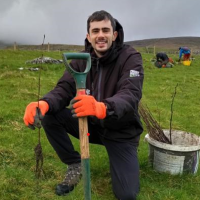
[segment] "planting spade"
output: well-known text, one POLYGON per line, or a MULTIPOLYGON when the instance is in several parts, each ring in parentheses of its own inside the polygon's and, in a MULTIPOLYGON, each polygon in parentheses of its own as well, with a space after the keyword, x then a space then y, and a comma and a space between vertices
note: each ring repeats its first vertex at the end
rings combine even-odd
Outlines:
MULTIPOLYGON (((73 77, 76 83, 77 95, 81 95, 85 94, 86 82, 86 77, 91 67, 91 59, 90 54, 86 53, 63 53, 63 60, 67 70, 73 77), (87 63, 86 68, 84 72, 77 72, 73 69, 71 67, 68 63, 67 60, 70 59, 80 59, 87 60, 87 63)), ((91 193, 90 174, 90 170, 89 151, 88 126, 87 121, 87 117, 80 117, 78 118, 79 124, 79 132, 80 142, 81 158, 82 170, 84 185, 85 200, 91 200, 91 193)))

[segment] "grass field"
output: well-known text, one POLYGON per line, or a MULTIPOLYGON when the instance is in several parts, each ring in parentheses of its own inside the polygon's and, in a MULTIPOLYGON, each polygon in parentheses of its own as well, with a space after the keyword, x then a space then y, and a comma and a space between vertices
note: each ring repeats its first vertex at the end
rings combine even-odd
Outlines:
MULTIPOLYGON (((49 199, 60 200, 84 200, 82 181, 70 195, 63 197, 59 197, 54 194, 55 185, 61 181, 66 170, 65 165, 61 163, 59 159, 47 140, 44 132, 42 129, 41 140, 44 157, 44 166, 45 175, 41 179, 37 179, 34 172, 35 168, 35 164, 34 149, 38 142, 38 131, 33 131, 24 126, 23 119, 24 112, 28 103, 32 101, 37 101, 38 96, 38 71, 31 71, 27 68, 39 66, 31 64, 25 64, 25 61, 39 57, 43 54, 39 51, 22 51, 0 50, 0 175, 0 200, 34 200, 38 199, 45 200, 49 199), (18 70, 23 66, 24 70, 18 70)), ((153 56, 152 54, 142 54, 144 63, 145 77, 143 91, 143 103, 147 104, 155 118, 157 119, 163 128, 169 129, 171 110, 172 95, 174 94, 175 86, 178 84, 176 96, 174 102, 172 128, 174 129, 186 131, 200 135, 200 57, 196 56, 191 66, 176 65, 172 68, 168 69, 156 69, 150 61, 153 56)), ((150 166, 148 162, 148 144, 144 141, 144 137, 147 132, 144 125, 145 129, 141 137, 140 145, 138 150, 139 154, 141 190, 137 200, 200 200, 200 168, 196 175, 188 174, 178 175, 174 176, 167 174, 155 172, 150 166)), ((92 200, 114 200, 115 198, 112 193, 108 157, 104 147, 96 145, 90 145, 91 162, 92 200)), ((43 64, 41 72, 41 97, 53 88, 65 69, 64 64, 52 65, 43 64)), ((44 52, 44 56, 49 56, 60 60, 62 52, 56 52, 44 52)), ((79 140, 72 138, 76 149, 79 150, 79 140)), ((169 55, 176 61, 178 55, 169 55)))

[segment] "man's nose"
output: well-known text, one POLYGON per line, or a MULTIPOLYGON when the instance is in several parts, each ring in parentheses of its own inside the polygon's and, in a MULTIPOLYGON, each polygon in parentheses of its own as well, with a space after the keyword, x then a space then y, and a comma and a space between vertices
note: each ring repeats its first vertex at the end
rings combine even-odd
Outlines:
POLYGON ((102 30, 100 30, 98 34, 98 37, 104 37, 104 34, 102 30))

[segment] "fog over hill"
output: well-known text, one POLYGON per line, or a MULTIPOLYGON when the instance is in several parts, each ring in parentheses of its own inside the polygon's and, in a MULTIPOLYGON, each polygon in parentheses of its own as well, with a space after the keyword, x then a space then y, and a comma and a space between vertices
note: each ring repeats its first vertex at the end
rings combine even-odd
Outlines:
POLYGON ((2 41, 0 41, 0 49, 3 49, 11 45, 10 43, 6 43, 2 41))
POLYGON ((200 6, 200 0, 144 0, 140 1, 132 0, 125 0, 121 1, 111 0, 86 0, 82 1, 78 0, 60 0, 56 1, 50 0, 0 0, 0 41, 30 45, 38 45, 42 43, 44 34, 46 36, 45 43, 57 44, 80 45, 84 45, 84 40, 87 33, 87 20, 90 15, 96 11, 105 10, 111 14, 123 27, 125 41, 146 40, 144 39, 155 38, 184 37, 187 36, 200 37, 200 28, 199 24, 200 14, 199 10, 200 6))
MULTIPOLYGON (((200 37, 173 37, 169 38, 160 38, 148 39, 131 41, 124 42, 136 48, 139 47, 152 47, 168 49, 177 50, 181 46, 186 46, 190 48, 195 51, 200 51, 200 37)), ((50 50, 67 50, 79 51, 83 49, 84 49, 84 47, 80 45, 57 44, 56 44, 50 44, 50 50)), ((41 45, 27 45, 17 44, 17 49, 29 50, 40 49, 41 49, 41 45)), ((13 47, 14 44, 7 44, 1 41, 0 42, 0 49, 14 48, 13 47)), ((47 49, 47 45, 49 44, 45 44, 43 49, 47 49)))

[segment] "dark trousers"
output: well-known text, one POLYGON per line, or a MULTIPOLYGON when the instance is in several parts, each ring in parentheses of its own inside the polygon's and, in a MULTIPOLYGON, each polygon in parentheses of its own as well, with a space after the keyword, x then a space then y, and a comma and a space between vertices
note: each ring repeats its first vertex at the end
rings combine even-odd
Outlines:
MULTIPOLYGON (((104 145, 107 151, 109 157, 111 178, 112 180, 113 191, 115 195, 118 199, 125 200, 135 200, 137 195, 139 191, 139 167, 137 155, 137 145, 129 142, 119 142, 108 140, 101 136, 101 129, 90 123, 88 123, 88 132, 90 133, 89 140, 90 143, 104 145)), ((61 160, 64 164, 69 164, 81 162, 80 154, 76 151, 75 151, 72 143, 69 137, 68 133, 77 138, 79 138, 78 120, 72 117, 70 109, 65 109, 55 115, 45 115, 42 124, 45 131, 48 139, 51 144, 61 160)))

